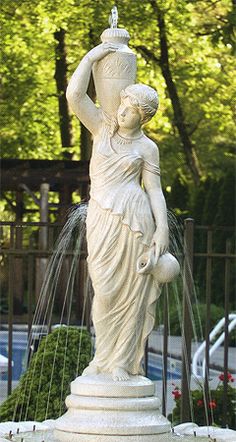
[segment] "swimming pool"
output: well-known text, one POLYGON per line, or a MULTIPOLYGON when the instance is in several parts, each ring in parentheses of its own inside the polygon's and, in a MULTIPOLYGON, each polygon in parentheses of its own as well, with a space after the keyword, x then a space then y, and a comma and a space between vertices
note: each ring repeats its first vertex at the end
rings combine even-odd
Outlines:
MULTIPOLYGON (((12 355, 13 363, 12 380, 15 381, 19 380, 21 374, 25 371, 27 363, 27 345, 28 333, 23 331, 13 331, 13 351, 12 355)), ((148 365, 147 376, 152 380, 163 380, 163 359, 161 355, 150 352, 148 354, 148 365)), ((171 358, 168 358, 167 367, 167 379, 181 379, 181 362, 171 358)), ((8 331, 0 331, 0 353, 4 356, 8 357, 8 331)), ((1 380, 7 380, 7 372, 1 375, 1 380)))
MULTIPOLYGON (((163 357, 160 355, 155 353, 149 352, 148 355, 148 365, 147 374, 148 378, 154 381, 161 380, 163 379, 163 357)), ((169 357, 167 360, 167 379, 170 380, 181 379, 181 361, 179 361, 175 359, 169 357)))
MULTIPOLYGON (((27 347, 27 340, 28 336, 27 332, 13 331, 12 355, 12 362, 13 360, 12 369, 12 381, 18 380, 23 372, 25 371, 27 362, 27 357, 26 353, 27 347)), ((0 331, 0 354, 8 358, 8 331, 0 331)), ((6 372, 1 375, 1 380, 7 380, 8 376, 6 372)))

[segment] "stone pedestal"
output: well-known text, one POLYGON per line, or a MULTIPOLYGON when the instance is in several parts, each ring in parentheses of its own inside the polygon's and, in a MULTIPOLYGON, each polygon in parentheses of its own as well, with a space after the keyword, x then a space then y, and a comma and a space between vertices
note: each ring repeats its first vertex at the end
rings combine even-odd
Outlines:
POLYGON ((68 410, 62 417, 57 420, 56 425, 55 435, 58 441, 65 442, 137 442, 155 442, 158 434, 167 433, 170 431, 170 422, 159 412, 160 404, 160 400, 154 395, 155 391, 155 385, 148 379, 141 376, 133 376, 127 381, 114 382, 109 374, 103 375, 79 377, 71 383, 71 395, 67 396, 66 403, 68 410))

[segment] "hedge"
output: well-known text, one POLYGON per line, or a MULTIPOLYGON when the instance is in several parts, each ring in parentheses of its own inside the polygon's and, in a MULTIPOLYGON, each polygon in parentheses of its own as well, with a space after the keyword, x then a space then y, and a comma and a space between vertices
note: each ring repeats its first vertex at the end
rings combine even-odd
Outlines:
POLYGON ((0 407, 0 422, 33 420, 42 421, 46 419, 53 419, 57 418, 65 412, 65 398, 70 392, 70 382, 79 375, 80 375, 91 359, 91 341, 90 336, 87 331, 79 329, 75 327, 59 327, 42 339, 37 352, 33 356, 27 370, 22 376, 17 387, 0 407))

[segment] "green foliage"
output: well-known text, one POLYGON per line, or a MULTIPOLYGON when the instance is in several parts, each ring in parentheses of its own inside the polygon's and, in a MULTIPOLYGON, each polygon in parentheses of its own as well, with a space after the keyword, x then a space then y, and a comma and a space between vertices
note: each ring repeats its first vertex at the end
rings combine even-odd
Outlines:
MULTIPOLYGON (((168 333, 172 336, 181 336, 182 332, 183 318, 183 309, 182 294, 183 290, 181 278, 168 286, 168 316, 169 328, 168 333)), ((206 313, 206 305, 205 300, 200 302, 196 299, 197 295, 195 293, 195 301, 191 303, 191 308, 190 313, 193 326, 193 338, 199 341, 203 340, 205 335, 206 322, 207 318, 206 313)), ((210 317, 210 329, 212 330, 218 321, 224 317, 224 308, 220 305, 214 303, 214 300, 211 304, 210 317)), ((156 327, 164 323, 164 298, 167 294, 163 292, 163 296, 158 299, 156 311, 156 327)), ((231 339, 231 344, 235 345, 232 335, 230 335, 231 339)))
POLYGON ((214 223, 217 225, 235 226, 235 218, 234 203, 236 198, 235 191, 235 164, 228 165, 228 167, 220 190, 219 201, 217 207, 217 211, 215 217, 214 223))
MULTIPOLYGON (((193 306, 194 316, 200 318, 200 322, 196 320, 196 333, 199 337, 201 332, 200 328, 200 324, 201 323, 202 330, 204 334, 206 324, 206 320, 208 319, 206 315, 206 304, 198 303, 193 306)), ((223 307, 220 306, 213 303, 211 304, 210 321, 210 330, 214 329, 213 328, 222 317, 224 317, 224 311, 223 307)))
POLYGON ((0 422, 8 421, 33 420, 42 421, 48 418, 54 419, 65 413, 65 399, 70 391, 70 383, 76 376, 80 375, 89 362, 91 357, 91 343, 89 333, 74 327, 60 327, 43 339, 39 347, 37 352, 33 357, 27 370, 22 376, 18 386, 0 407, 0 422))
MULTIPOLYGON (((217 253, 225 254, 227 241, 230 241, 230 253, 234 253, 236 244, 236 240, 234 228, 235 224, 235 213, 234 209, 235 199, 235 172, 231 161, 227 161, 227 169, 224 178, 210 177, 196 189, 190 203, 192 207, 192 211, 196 224, 207 226, 214 226, 217 228, 213 231, 212 246, 212 252, 217 253)), ((221 258, 214 258, 212 261, 212 292, 213 302, 223 306, 225 287, 225 260, 221 258)), ((204 298, 205 294, 206 265, 206 261, 202 258, 196 258, 194 264, 194 276, 201 302, 204 298)), ((195 242, 194 247, 196 252, 207 253, 207 231, 195 231, 195 242)), ((230 300, 233 309, 234 305, 235 282, 236 284, 234 268, 235 263, 232 259, 231 263, 230 282, 230 300)))
POLYGON ((171 190, 169 194, 167 192, 167 195, 166 199, 168 208, 174 210, 174 211, 178 217, 180 216, 186 218, 188 214, 187 210, 186 210, 189 206, 189 198, 190 200, 189 191, 189 187, 184 177, 182 177, 178 174, 177 174, 173 181, 173 182, 171 186, 171 190))
POLYGON ((201 225, 202 223, 203 211, 205 204, 206 196, 210 186, 211 180, 209 177, 204 181, 202 181, 198 187, 194 189, 191 196, 191 200, 189 203, 192 216, 196 223, 196 224, 201 225))
POLYGON ((58 150, 54 148, 59 145, 57 101, 52 69, 53 43, 53 37, 45 26, 42 26, 34 8, 23 2, 18 2, 17 5, 3 0, 1 9, 3 56, 2 73, 1 119, 2 133, 2 152, 5 157, 28 158, 54 158, 58 150))
MULTIPOLYGON (((205 400, 202 390, 195 390, 191 391, 191 399, 193 411, 193 421, 200 426, 205 426, 209 423, 217 426, 222 427, 224 415, 224 388, 221 381, 220 381, 216 389, 211 389, 209 393, 209 401, 205 400)), ((227 386, 227 413, 226 418, 228 427, 232 429, 236 429, 236 388, 229 384, 233 378, 232 378, 231 374, 228 374, 229 380, 227 386)), ((175 407, 172 413, 168 417, 172 422, 173 425, 181 424, 180 419, 181 392, 176 386, 173 391, 173 395, 175 399, 175 407)), ((223 379, 223 375, 220 375, 220 379, 223 379)))
MULTIPOLYGON (((114 1, 94 2, 65 0, 62 6, 60 1, 49 2, 45 0, 27 2, 20 0, 16 3, 2 0, 1 9, 3 61, 1 69, 2 85, 1 101, 2 153, 4 157, 29 158, 62 158, 59 129, 58 107, 54 75, 55 71, 55 47, 54 32, 62 27, 66 32, 68 75, 69 77, 86 51, 99 42, 101 33, 108 25, 107 19, 114 1)), ((158 1, 158 5, 164 11, 169 45, 169 57, 172 73, 184 111, 187 128, 203 169, 203 176, 219 176, 225 173, 224 162, 234 154, 235 127, 233 122, 235 85, 233 50, 233 32, 232 28, 234 16, 230 3, 226 0, 215 2, 211 0, 191 1, 180 0, 178 1, 158 1)), ((146 128, 147 133, 160 145, 162 173, 164 188, 174 184, 176 170, 189 183, 190 177, 182 150, 181 141, 177 132, 170 100, 168 96, 158 61, 160 55, 158 22, 151 1, 119 0, 120 27, 128 28, 131 36, 130 44, 137 53, 138 67, 138 80, 157 88, 160 96, 160 109, 156 117, 146 128), (139 45, 148 48, 155 57, 144 57, 139 45)), ((74 118, 73 123, 75 146, 71 151, 75 159, 79 157, 80 134, 78 121, 74 118)))
MULTIPOLYGON (((206 323, 206 304, 198 303, 197 304, 193 304, 192 309, 192 315, 194 319, 194 329, 198 340, 202 339, 202 332, 203 334, 205 329, 206 323)), ((169 312, 170 332, 171 335, 175 335, 180 336, 181 334, 181 330, 182 322, 176 313, 176 304, 171 304, 169 312)), ((224 317, 224 308, 214 304, 211 304, 211 310, 210 327, 211 330, 221 318, 224 317)))

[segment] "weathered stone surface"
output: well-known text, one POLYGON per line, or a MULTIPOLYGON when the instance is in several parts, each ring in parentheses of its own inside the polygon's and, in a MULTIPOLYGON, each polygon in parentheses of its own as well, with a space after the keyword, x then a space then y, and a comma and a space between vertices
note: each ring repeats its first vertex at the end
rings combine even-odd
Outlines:
POLYGON ((159 412, 160 404, 160 400, 154 394, 154 386, 153 382, 142 376, 132 376, 128 381, 113 381, 112 376, 107 374, 106 375, 86 376, 78 377, 71 385, 72 394, 67 397, 66 402, 69 411, 56 421, 56 429, 55 436, 61 441, 68 441, 68 435, 71 441, 88 441, 92 440, 97 441, 119 440, 131 441, 142 435, 143 442, 156 440, 152 436, 170 431, 170 422, 159 412))

